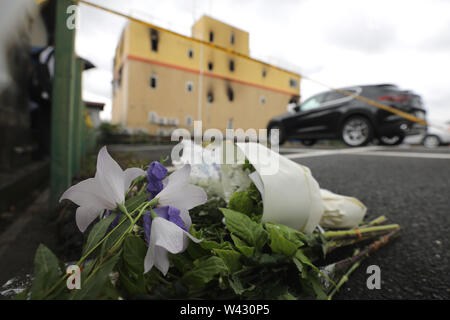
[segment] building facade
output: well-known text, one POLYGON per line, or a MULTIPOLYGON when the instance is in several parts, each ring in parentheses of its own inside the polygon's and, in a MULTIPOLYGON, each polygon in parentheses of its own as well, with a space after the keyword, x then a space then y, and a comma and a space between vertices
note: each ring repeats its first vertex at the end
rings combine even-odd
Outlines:
POLYGON ((254 59, 249 56, 249 33, 204 15, 192 26, 192 37, 187 37, 159 27, 150 27, 137 22, 130 21, 124 29, 115 53, 114 66, 112 123, 120 123, 129 130, 138 130, 157 135, 170 135, 175 128, 185 128, 192 131, 194 120, 202 120, 202 129, 216 128, 224 131, 228 128, 239 129, 264 129, 271 118, 284 112, 288 103, 298 101, 300 93, 300 75, 254 59))

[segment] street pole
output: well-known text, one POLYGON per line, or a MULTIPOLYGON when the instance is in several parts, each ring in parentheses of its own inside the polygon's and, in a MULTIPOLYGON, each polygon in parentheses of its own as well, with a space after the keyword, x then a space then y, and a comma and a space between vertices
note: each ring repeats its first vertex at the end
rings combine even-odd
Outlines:
POLYGON ((66 22, 68 17, 67 8, 75 3, 70 0, 56 0, 55 17, 55 70, 53 82, 51 120, 51 170, 50 193, 50 208, 54 208, 57 204, 62 193, 71 185, 73 155, 72 157, 73 127, 74 89, 74 76, 75 58, 74 49, 75 29, 68 27, 66 22))

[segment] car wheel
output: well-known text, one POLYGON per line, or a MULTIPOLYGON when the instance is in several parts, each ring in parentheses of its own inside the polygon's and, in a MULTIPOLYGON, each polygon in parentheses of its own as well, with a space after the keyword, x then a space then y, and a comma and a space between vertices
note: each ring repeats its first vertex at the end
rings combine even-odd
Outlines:
POLYGON ((307 139, 305 140, 301 140, 301 143, 305 146, 313 146, 317 141, 313 139, 307 139))
POLYGON ((427 148, 434 148, 438 147, 441 143, 441 142, 438 136, 434 135, 427 135, 423 140, 423 145, 427 148))
POLYGON ((372 140, 373 132, 372 126, 368 119, 360 116, 354 116, 347 119, 344 123, 341 130, 341 135, 343 142, 352 147, 364 146, 372 140))
POLYGON ((270 126, 268 130, 268 139, 271 144, 272 144, 272 139, 275 138, 275 133, 274 135, 275 130, 278 130, 277 137, 278 135, 278 144, 280 145, 284 144, 286 140, 286 136, 284 128, 281 124, 276 124, 271 126, 270 126))
POLYGON ((384 136, 380 137, 380 143, 383 145, 398 145, 402 143, 405 137, 402 135, 396 135, 392 137, 388 137, 384 136))

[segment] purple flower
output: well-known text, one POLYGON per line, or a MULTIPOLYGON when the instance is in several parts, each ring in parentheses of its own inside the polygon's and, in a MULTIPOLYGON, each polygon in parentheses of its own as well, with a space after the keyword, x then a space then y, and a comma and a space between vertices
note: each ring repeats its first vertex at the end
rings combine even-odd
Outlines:
POLYGON ((152 162, 147 170, 147 179, 148 181, 147 190, 150 194, 149 200, 153 199, 163 188, 164 187, 163 183, 163 179, 164 179, 167 173, 167 169, 157 161, 153 161, 155 162, 152 162))
MULTIPOLYGON (((158 207, 153 209, 153 211, 158 217, 163 218, 173 223, 188 233, 188 230, 185 224, 180 215, 180 210, 174 207, 170 206, 164 206, 162 207, 158 207)), ((149 243, 151 230, 152 222, 151 212, 146 212, 144 219, 144 225, 143 223, 144 232, 147 243, 149 243)))

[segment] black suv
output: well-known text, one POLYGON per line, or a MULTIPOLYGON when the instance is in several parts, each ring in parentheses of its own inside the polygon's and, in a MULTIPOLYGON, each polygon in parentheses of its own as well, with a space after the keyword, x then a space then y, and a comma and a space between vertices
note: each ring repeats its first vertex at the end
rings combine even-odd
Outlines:
MULTIPOLYGON (((336 91, 327 91, 313 96, 294 108, 293 112, 289 112, 274 118, 270 121, 267 128, 270 135, 272 129, 279 129, 279 143, 281 144, 290 139, 300 139, 304 145, 310 146, 320 139, 341 139, 348 145, 353 147, 362 146, 377 138, 381 144, 392 145, 400 144, 406 135, 426 133, 426 127, 418 123, 414 123, 397 115, 368 104, 353 97, 336 91)), ((380 84, 351 87, 341 89, 363 97, 371 99, 411 114, 421 119, 426 119, 421 97, 410 91, 400 90, 397 86, 390 84, 380 84)))

